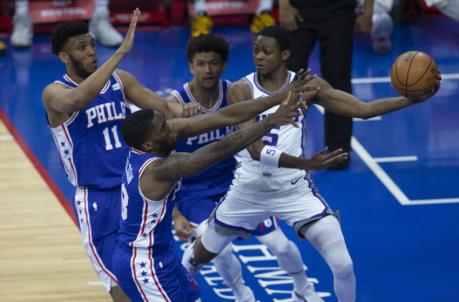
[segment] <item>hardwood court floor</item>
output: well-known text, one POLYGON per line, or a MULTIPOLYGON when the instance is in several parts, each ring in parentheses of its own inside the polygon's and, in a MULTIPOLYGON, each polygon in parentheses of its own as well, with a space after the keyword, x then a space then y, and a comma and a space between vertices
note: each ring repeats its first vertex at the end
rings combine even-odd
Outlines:
POLYGON ((83 248, 81 237, 77 228, 19 146, 7 130, 4 124, 0 120, 0 302, 25 301, 112 301, 101 285, 88 285, 98 280, 97 276, 90 265, 89 260, 83 248))

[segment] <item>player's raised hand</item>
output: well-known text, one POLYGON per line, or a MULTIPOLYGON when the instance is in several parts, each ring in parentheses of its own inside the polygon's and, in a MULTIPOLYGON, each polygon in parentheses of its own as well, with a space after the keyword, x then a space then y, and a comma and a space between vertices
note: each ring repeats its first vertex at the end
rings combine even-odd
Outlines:
POLYGON ((343 149, 338 149, 332 152, 328 153, 326 148, 316 153, 310 158, 305 160, 304 165, 304 170, 316 170, 325 169, 340 163, 348 159, 348 153, 343 151, 343 149))
POLYGON ((134 40, 137 22, 141 12, 137 7, 133 12, 129 28, 123 41, 117 51, 123 53, 121 54, 126 54, 130 52, 132 48, 134 40))
POLYGON ((301 103, 297 101, 298 99, 298 95, 294 95, 291 91, 288 94, 288 98, 281 103, 277 111, 273 114, 268 117, 275 123, 279 125, 284 125, 290 123, 296 125, 294 121, 301 113, 297 109, 301 107, 301 103))

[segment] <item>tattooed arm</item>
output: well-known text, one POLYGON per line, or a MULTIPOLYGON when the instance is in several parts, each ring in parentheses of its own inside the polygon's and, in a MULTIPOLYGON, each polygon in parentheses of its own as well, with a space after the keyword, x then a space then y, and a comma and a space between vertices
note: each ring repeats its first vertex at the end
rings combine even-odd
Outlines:
POLYGON ((200 172, 210 167, 216 163, 224 159, 229 157, 242 150, 261 137, 278 124, 284 124, 289 122, 297 116, 296 109, 301 105, 292 96, 291 101, 283 103, 276 112, 265 119, 246 128, 235 132, 227 136, 223 139, 219 141, 200 148, 192 153, 175 153, 162 160, 158 160, 149 165, 142 176, 140 182, 141 189, 144 195, 149 198, 155 200, 160 200, 168 193, 177 180, 184 176, 192 175, 200 172))

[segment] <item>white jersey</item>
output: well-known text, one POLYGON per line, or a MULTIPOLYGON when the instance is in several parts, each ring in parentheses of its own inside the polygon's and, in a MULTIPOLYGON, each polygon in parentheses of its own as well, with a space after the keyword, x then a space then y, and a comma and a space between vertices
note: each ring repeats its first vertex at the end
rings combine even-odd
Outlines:
MULTIPOLYGON (((243 149, 236 157, 240 164, 235 173, 235 177, 240 185, 244 185, 257 186, 258 190, 265 191, 269 191, 281 189, 285 186, 285 183, 305 176, 305 171, 296 169, 272 167, 252 159, 248 151, 243 149)), ((269 145, 284 153, 297 157, 303 155, 303 146, 305 139, 305 123, 304 116, 300 115, 297 120, 298 129, 290 124, 274 128, 262 138, 265 145, 269 145)), ((271 95, 271 93, 263 88, 258 82, 256 73, 252 73, 243 78, 251 87, 253 99, 271 95)), ((260 120, 275 112, 279 106, 275 106, 258 115, 256 120, 260 120)), ((289 71, 285 85, 288 85, 293 79, 296 73, 289 71)))

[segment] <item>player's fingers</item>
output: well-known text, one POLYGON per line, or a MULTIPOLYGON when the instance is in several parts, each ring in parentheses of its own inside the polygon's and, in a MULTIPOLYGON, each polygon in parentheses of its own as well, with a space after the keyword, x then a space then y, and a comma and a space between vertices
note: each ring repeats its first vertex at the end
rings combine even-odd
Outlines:
POLYGON ((139 14, 140 16, 140 11, 137 7, 133 12, 133 13, 130 24, 127 35, 128 36, 132 35, 135 30, 137 24, 138 18, 139 14))
POLYGON ((348 156, 346 152, 345 154, 340 154, 331 158, 328 159, 323 163, 327 166, 331 166, 344 161, 347 160, 348 156))
POLYGON ((296 80, 300 79, 304 76, 305 72, 303 68, 301 68, 295 75, 293 80, 295 81, 296 80))
POLYGON ((324 147, 324 148, 315 153, 316 154, 324 154, 328 151, 328 147, 324 147))
POLYGON ((337 149, 327 154, 327 157, 332 157, 340 154, 344 154, 345 153, 343 149, 342 148, 338 148, 340 149, 337 149))

